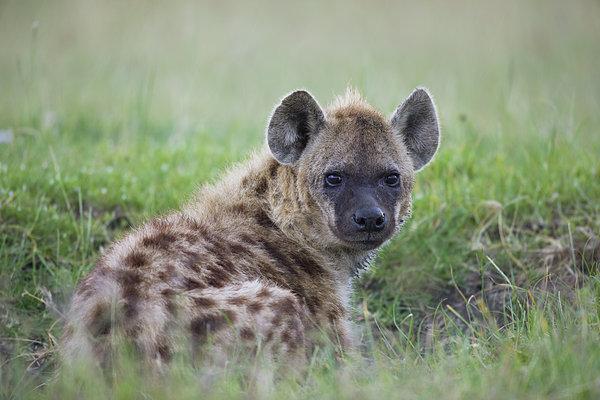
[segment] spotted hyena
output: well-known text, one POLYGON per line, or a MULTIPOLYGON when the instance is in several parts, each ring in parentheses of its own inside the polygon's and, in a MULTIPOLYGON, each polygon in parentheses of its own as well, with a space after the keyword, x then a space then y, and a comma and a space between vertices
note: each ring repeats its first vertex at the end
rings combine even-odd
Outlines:
POLYGON ((430 161, 438 148, 439 130, 435 107, 426 90, 417 88, 388 119, 368 104, 354 90, 349 90, 324 111, 307 91, 296 91, 285 97, 273 112, 267 130, 267 147, 247 162, 237 166, 216 184, 204 186, 193 200, 179 211, 151 220, 112 245, 100 258, 96 266, 80 283, 75 293, 67 319, 62 350, 66 360, 88 358, 104 364, 111 354, 111 339, 117 335, 130 343, 146 362, 160 366, 168 363, 176 351, 192 349, 191 353, 201 352, 202 344, 209 343, 209 353, 225 355, 235 343, 259 346, 276 357, 303 360, 314 348, 318 335, 328 337, 342 352, 353 347, 348 313, 351 282, 357 271, 365 266, 380 246, 397 233, 411 211, 411 195, 415 173, 430 161))

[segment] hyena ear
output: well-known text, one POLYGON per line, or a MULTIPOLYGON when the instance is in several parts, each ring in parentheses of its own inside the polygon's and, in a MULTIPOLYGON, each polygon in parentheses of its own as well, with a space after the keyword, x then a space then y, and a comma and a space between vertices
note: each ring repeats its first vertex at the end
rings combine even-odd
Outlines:
POLYGON ((324 123, 325 119, 323 112, 318 104, 315 100, 308 92, 300 90, 293 92, 284 98, 279 106, 276 107, 270 119, 267 132, 267 140, 269 148, 276 160, 282 164, 292 165, 299 159, 308 142, 319 130, 324 123))
POLYGON ((434 156, 439 145, 439 140, 440 134, 438 120, 435 106, 432 99, 426 90, 422 88, 417 88, 411 94, 396 110, 391 119, 391 123, 392 127, 401 137, 408 150, 413 162, 414 169, 419 170, 425 166, 434 156))

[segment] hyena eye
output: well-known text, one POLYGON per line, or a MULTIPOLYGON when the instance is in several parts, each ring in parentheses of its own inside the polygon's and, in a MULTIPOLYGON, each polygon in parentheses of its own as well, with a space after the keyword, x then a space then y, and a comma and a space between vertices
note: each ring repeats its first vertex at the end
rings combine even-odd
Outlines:
POLYGON ((388 186, 393 187, 399 186, 398 185, 400 182, 399 174, 395 173, 387 175, 384 179, 384 183, 388 186))
POLYGON ((342 176, 338 173, 330 173, 325 176, 325 179, 326 185, 332 187, 340 185, 342 182, 342 176))

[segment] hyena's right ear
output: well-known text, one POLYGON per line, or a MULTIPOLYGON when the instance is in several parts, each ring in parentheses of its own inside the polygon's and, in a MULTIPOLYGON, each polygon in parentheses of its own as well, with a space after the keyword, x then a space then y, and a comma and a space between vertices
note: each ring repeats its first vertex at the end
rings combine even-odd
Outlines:
POLYGON ((417 172, 430 162, 438 149, 440 138, 440 132, 438 119, 436 109, 432 99, 426 89, 422 88, 417 88, 411 94, 396 110, 391 119, 392 128, 400 135, 412 159, 414 168, 417 172))
POLYGON ((325 118, 320 106, 308 92, 301 90, 293 92, 284 98, 279 106, 277 106, 272 115, 268 126, 267 135, 267 140, 269 148, 276 160, 282 164, 293 165, 300 157, 308 142, 319 130, 325 122, 325 118))

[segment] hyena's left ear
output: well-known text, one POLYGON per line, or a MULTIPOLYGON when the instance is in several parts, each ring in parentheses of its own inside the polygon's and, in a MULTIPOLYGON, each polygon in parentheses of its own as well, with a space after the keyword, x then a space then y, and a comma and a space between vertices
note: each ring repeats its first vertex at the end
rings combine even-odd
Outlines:
POLYGON ((391 119, 391 123, 392 127, 401 137, 408 150, 413 162, 414 169, 419 170, 425 166, 434 156, 439 145, 439 139, 440 135, 439 126, 436 110, 432 99, 426 90, 422 88, 417 88, 412 93, 396 110, 391 119))
POLYGON ((292 165, 299 159, 309 140, 312 137, 317 133, 324 123, 325 119, 323 112, 317 102, 308 92, 300 90, 292 93, 284 98, 279 106, 277 106, 272 115, 268 126, 267 135, 268 146, 276 160, 283 164, 292 165))

